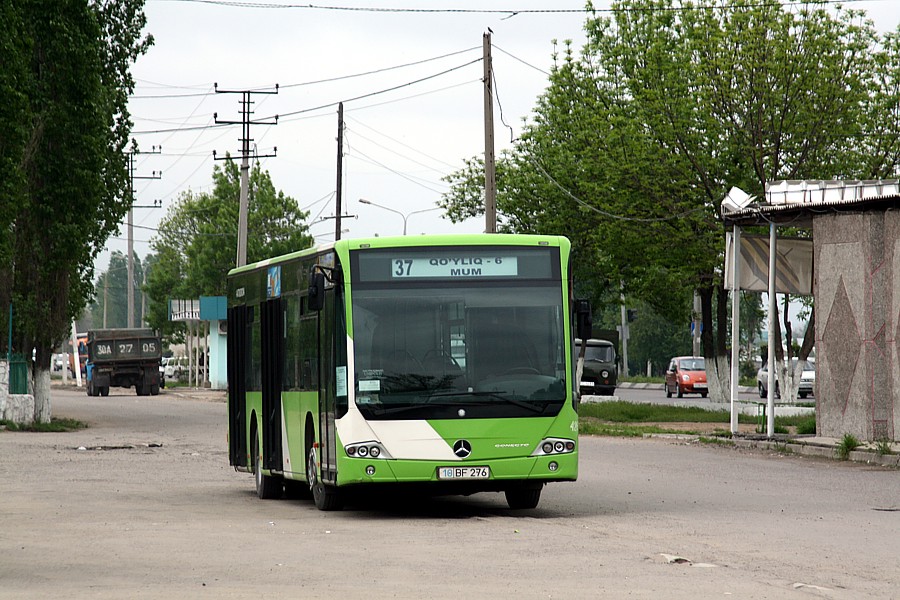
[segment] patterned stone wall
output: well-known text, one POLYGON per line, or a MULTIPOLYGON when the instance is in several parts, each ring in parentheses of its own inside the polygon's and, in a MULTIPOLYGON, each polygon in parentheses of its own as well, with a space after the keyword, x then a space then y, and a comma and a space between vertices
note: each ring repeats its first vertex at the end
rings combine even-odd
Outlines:
POLYGON ((813 219, 816 322, 817 386, 817 430, 819 435, 837 437, 850 433, 863 440, 895 439, 900 425, 900 404, 897 392, 900 388, 900 345, 900 274, 896 270, 900 265, 900 212, 880 212, 826 214, 813 219))

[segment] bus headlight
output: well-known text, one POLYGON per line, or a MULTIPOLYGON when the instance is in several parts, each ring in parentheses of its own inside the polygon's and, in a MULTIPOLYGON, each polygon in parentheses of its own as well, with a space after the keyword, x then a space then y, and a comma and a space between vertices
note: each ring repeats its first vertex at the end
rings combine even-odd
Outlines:
POLYGON ((347 456, 353 458, 389 459, 391 457, 385 448, 378 441, 366 441, 346 445, 344 449, 347 456))
POLYGON ((571 453, 575 451, 576 445, 575 441, 570 439, 554 438, 543 439, 531 456, 557 455, 571 453))

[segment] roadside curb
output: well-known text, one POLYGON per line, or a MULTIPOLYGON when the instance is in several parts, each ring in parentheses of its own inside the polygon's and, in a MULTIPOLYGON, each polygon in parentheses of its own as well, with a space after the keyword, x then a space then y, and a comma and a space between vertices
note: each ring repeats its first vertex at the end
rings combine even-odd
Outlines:
MULTIPOLYGON (((617 388, 630 389, 640 389, 663 390, 665 384, 659 383, 634 383, 625 381, 621 381, 617 383, 617 388)), ((757 391, 755 387, 745 386, 738 386, 738 391, 741 393, 753 393, 757 391)))
MULTIPOLYGON (((840 441, 829 438, 811 438, 807 440, 789 439, 751 439, 740 437, 720 437, 721 443, 744 449, 758 449, 807 457, 821 458, 840 461, 837 455, 837 447, 840 441)), ((847 461, 852 462, 894 468, 900 468, 900 454, 880 454, 873 450, 866 449, 850 451, 847 461)), ((676 440, 694 442, 700 442, 701 437, 708 439, 714 436, 703 436, 691 434, 663 434, 647 433, 642 438, 650 438, 676 440)))

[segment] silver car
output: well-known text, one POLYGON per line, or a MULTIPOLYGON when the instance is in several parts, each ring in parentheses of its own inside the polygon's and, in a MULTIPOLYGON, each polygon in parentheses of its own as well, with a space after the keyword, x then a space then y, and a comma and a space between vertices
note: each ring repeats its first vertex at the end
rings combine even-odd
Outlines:
MULTIPOLYGON (((815 362, 809 358, 804 364, 798 389, 798 396, 802 399, 814 394, 815 378, 815 362)), ((760 398, 767 398, 768 377, 767 364, 764 362, 762 367, 757 374, 758 390, 760 398)), ((776 376, 775 387, 775 397, 780 399, 780 388, 776 376)), ((796 368, 798 358, 792 359, 792 368, 796 368)))

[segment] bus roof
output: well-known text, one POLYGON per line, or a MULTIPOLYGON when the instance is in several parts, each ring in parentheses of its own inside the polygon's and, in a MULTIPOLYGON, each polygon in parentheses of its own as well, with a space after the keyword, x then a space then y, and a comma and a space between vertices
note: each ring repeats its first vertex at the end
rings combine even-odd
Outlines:
POLYGON ((297 258, 312 256, 334 249, 346 251, 370 248, 409 247, 453 245, 493 245, 497 246, 512 245, 541 245, 551 247, 569 247, 570 243, 564 236, 550 235, 515 234, 427 234, 429 235, 351 238, 319 245, 295 252, 267 259, 230 270, 228 276, 250 271, 297 258))

